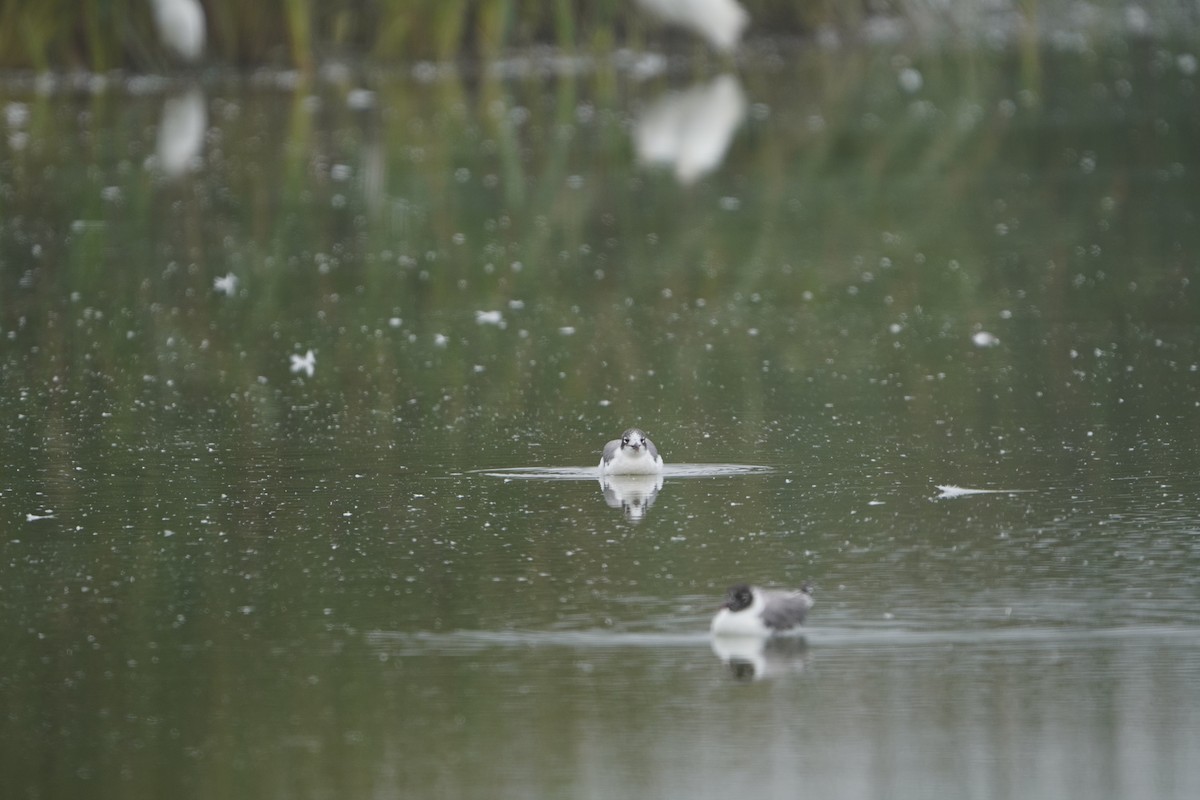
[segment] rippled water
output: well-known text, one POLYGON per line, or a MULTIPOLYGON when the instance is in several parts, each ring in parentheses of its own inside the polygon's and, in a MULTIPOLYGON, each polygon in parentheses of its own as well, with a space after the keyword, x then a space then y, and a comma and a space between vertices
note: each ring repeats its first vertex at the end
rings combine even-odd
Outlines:
POLYGON ((127 92, 21 80, 0 84, 0 412, 1 796, 31 798, 186 795, 232 797, 781 797, 1200 797, 1200 327, 1194 42, 1138 36, 1093 42, 1071 38, 955 48, 883 40, 870 48, 770 50, 717 77, 662 61, 650 76, 616 58, 567 77, 333 72, 306 84, 276 73, 136 85, 127 92), (731 582, 787 587, 814 581, 816 604, 802 633, 757 646, 709 641, 707 624, 731 582), (600 448, 628 425, 644 426, 668 462, 661 477, 598 476, 600 448), (700 106, 720 111, 700 154, 665 133, 700 106))

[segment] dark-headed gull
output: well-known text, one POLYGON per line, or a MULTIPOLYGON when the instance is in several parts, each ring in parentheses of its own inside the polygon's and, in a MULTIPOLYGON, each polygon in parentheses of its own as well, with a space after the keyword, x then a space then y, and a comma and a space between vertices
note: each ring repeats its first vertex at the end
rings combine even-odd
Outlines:
POLYGON ((805 582, 799 590, 771 590, 745 584, 738 584, 729 588, 725 601, 713 619, 711 625, 711 632, 718 636, 743 636, 766 637, 789 630, 801 624, 814 603, 811 584, 805 582))

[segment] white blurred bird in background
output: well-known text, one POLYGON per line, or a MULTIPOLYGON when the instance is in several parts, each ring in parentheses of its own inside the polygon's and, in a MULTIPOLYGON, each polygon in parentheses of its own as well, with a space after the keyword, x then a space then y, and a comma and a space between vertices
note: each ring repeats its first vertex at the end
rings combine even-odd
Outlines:
POLYGON ((641 6, 664 22, 686 28, 705 38, 714 49, 722 53, 730 53, 735 49, 750 19, 748 12, 735 0, 637 0, 641 6))
POLYGON ((206 20, 204 11, 198 0, 151 0, 155 20, 161 41, 170 48, 183 60, 193 62, 199 59, 203 52, 206 40, 206 20))

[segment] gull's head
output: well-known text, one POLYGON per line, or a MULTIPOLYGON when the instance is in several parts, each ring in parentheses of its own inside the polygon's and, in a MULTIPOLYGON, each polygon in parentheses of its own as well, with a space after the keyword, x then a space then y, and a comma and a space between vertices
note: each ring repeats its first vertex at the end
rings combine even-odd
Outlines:
POLYGON ((627 430, 622 434, 621 443, 621 449, 624 451, 632 451, 632 454, 639 454, 646 446, 646 436, 640 429, 632 428, 627 430))
POLYGON ((721 607, 727 609, 732 612, 739 612, 751 606, 753 602, 753 589, 747 584, 737 584, 728 589, 725 601, 721 607))

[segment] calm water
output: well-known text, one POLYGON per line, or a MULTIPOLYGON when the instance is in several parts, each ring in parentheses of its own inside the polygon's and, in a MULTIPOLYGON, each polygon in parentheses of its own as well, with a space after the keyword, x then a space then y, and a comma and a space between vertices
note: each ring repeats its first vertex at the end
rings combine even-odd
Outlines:
POLYGON ((51 84, 15 79, 0 86, 0 410, 4 421, 0 457, 0 793, 5 797, 682 797, 1099 798, 1200 796, 1200 351, 1197 49, 1137 38, 766 52, 724 75, 636 56, 567 63, 517 59, 476 72, 327 69, 310 82, 285 74, 51 84), (806 635, 735 653, 708 641, 707 623, 729 582, 795 585, 809 578, 818 588, 806 635), (644 426, 675 470, 658 481, 603 484, 588 473, 605 442, 633 423, 644 426))

